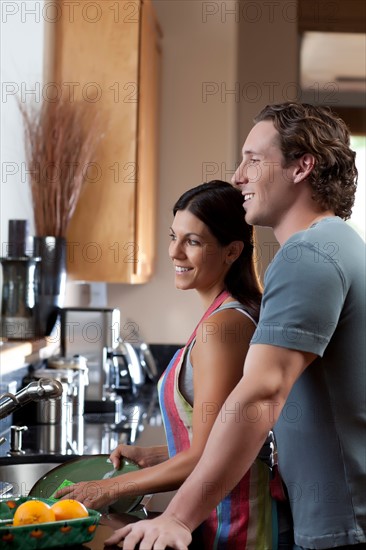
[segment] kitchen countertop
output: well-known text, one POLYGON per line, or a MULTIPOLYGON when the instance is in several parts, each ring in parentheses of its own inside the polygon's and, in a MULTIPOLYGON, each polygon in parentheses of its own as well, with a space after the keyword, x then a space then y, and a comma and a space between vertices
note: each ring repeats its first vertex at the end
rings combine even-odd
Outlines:
POLYGON ((0 350, 0 359, 1 375, 3 376, 23 367, 25 363, 30 363, 35 360, 40 360, 45 359, 57 353, 59 348, 59 342, 54 341, 50 338, 46 338, 32 341, 23 341, 19 340, 9 341, 1 341, 0 350))
POLYGON ((1 378, 16 371, 21 369, 25 363, 25 357, 32 353, 32 346, 30 342, 20 342, 14 343, 2 342, 2 345, 0 345, 0 364, 1 378))
MULTIPOLYGON (((130 516, 124 523, 122 520, 119 522, 107 520, 109 519, 105 517, 101 517, 101 522, 98 526, 96 530, 95 535, 92 541, 76 547, 69 547, 69 550, 89 549, 90 550, 102 550, 104 547, 104 541, 108 538, 113 534, 115 530, 137 519, 130 516)), ((115 546, 111 547, 110 545, 109 549, 112 550, 116 548, 120 548, 120 546, 115 546)))
MULTIPOLYGON (((110 515, 102 517, 93 540, 78 547, 73 547, 68 550, 88 549, 93 550, 102 550, 104 547, 104 541, 116 530, 130 523, 138 521, 138 518, 129 514, 124 514, 120 515, 110 514, 110 515)), ((122 547, 120 546, 114 546, 107 547, 112 550, 122 547)), ((155 517, 157 515, 150 512, 149 518, 155 517)))

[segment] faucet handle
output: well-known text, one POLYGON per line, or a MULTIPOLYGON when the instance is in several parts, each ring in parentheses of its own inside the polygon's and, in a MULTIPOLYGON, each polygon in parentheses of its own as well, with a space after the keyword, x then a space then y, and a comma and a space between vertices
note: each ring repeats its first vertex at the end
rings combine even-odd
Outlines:
POLYGON ((28 426, 20 426, 12 425, 10 428, 10 449, 8 454, 12 456, 17 455, 25 454, 25 452, 22 448, 22 432, 28 430, 28 426))

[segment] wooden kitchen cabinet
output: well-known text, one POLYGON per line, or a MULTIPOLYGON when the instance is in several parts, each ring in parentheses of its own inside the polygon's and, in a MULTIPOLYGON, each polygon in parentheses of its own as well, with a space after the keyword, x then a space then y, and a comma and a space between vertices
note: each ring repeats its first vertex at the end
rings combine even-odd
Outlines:
POLYGON ((88 101, 95 109, 96 131, 101 128, 103 136, 93 163, 86 169, 87 181, 68 230, 68 277, 73 280, 137 283, 147 282, 153 273, 156 233, 158 114, 161 46, 161 32, 150 0, 100 0, 96 2, 73 2, 58 0, 58 21, 47 26, 49 50, 46 66, 47 82, 57 82, 57 88, 66 99, 88 101))

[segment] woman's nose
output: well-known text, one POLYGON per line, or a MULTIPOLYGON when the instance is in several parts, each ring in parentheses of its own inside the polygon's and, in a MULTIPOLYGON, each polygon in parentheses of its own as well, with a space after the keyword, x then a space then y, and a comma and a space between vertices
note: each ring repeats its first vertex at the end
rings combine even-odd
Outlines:
POLYGON ((169 255, 172 260, 175 259, 180 259, 186 256, 185 255, 184 249, 177 239, 173 241, 172 240, 169 246, 169 255))

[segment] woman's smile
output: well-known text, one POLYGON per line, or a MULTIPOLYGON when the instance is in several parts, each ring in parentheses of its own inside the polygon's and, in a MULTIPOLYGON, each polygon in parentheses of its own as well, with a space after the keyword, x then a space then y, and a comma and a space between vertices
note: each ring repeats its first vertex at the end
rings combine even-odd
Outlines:
POLYGON ((178 266, 176 264, 175 269, 176 273, 179 274, 183 274, 188 272, 192 270, 194 268, 178 266))

